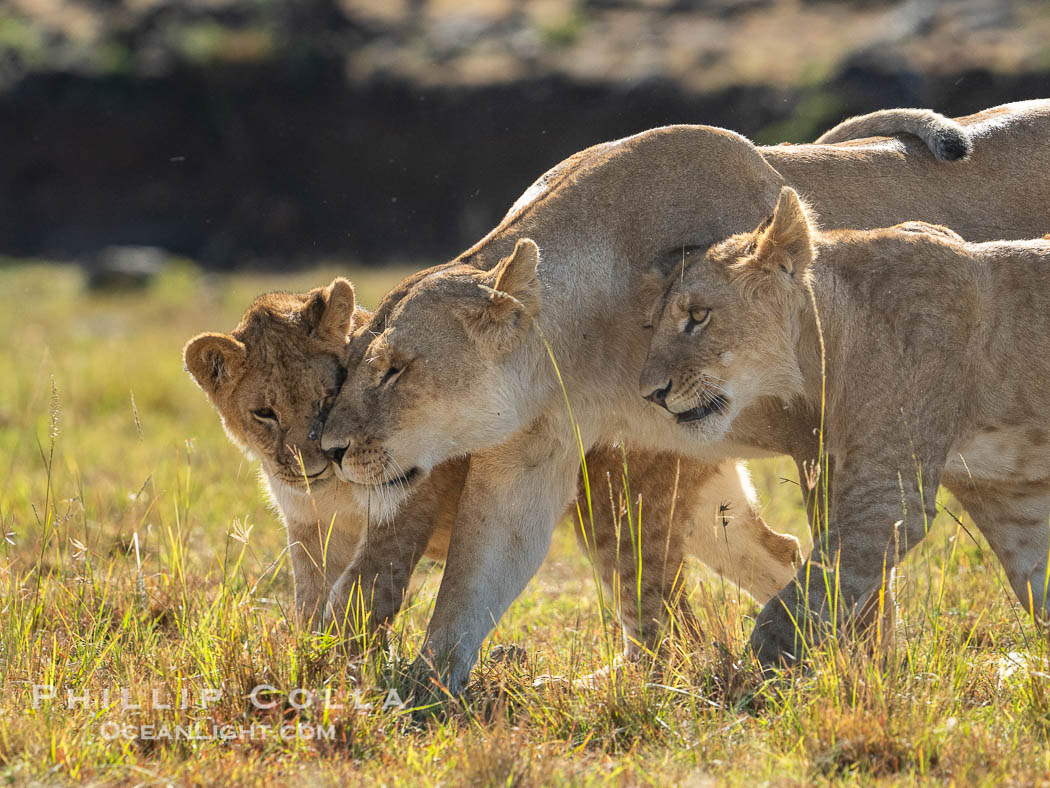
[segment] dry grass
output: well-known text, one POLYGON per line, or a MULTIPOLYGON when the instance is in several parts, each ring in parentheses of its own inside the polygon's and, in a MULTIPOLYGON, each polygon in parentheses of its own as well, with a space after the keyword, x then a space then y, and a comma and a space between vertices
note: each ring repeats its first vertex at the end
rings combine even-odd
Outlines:
MULTIPOLYGON (((300 287, 325 281, 330 271, 295 277, 204 277, 189 268, 172 270, 142 296, 86 296, 73 268, 10 265, 0 268, 2 358, 0 382, 0 529, 8 537, 0 542, 0 778, 12 783, 261 784, 272 782, 503 785, 602 783, 912 783, 918 778, 960 783, 1037 783, 1049 770, 1050 679, 1044 671, 1045 645, 1010 597, 995 559, 950 517, 939 517, 930 539, 906 562, 900 585, 904 639, 884 661, 825 647, 807 673, 766 686, 739 658, 756 607, 729 585, 698 570, 691 593, 709 634, 705 642, 676 654, 660 676, 635 666, 589 690, 531 685, 538 674, 576 676, 607 666, 617 634, 600 609, 592 572, 564 526, 542 571, 500 623, 490 642, 526 645, 529 659, 524 665, 481 663, 467 698, 436 709, 382 708, 387 688, 410 689, 399 669, 419 645, 440 575, 435 567, 423 572, 413 602, 392 633, 388 652, 374 654, 366 666, 349 670, 333 639, 298 633, 288 624, 291 584, 280 527, 261 501, 252 468, 226 440, 210 407, 180 368, 180 345, 197 330, 232 327, 250 297, 263 289, 300 287), (220 738, 163 738, 163 726, 193 726, 198 735, 219 726, 220 738), (256 709, 247 696, 260 683, 273 686, 273 708, 256 709), (252 729, 258 736, 221 740, 223 725, 252 729), (33 685, 54 685, 56 698, 33 703, 33 685), (106 738, 125 723, 135 726, 134 736, 106 738), (316 694, 312 705, 290 692, 298 687, 316 694), (221 698, 200 706, 208 689, 221 690, 221 698), (140 710, 122 710, 123 688, 140 710), (91 699, 68 709, 67 694, 91 699), (354 709, 354 691, 373 706, 354 709), (323 692, 344 708, 324 708, 323 692), (291 724, 288 739, 271 732, 291 724)), ((789 463, 755 463, 755 477, 770 521, 799 533, 805 527, 789 463)), ((357 280, 362 300, 372 304, 391 275, 344 271, 357 280)))

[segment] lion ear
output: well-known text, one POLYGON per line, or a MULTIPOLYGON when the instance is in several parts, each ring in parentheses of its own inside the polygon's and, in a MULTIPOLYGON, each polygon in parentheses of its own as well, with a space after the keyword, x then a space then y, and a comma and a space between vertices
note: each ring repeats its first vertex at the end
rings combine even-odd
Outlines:
POLYGON ((537 273, 537 268, 540 261, 540 253, 537 244, 530 238, 521 238, 517 242, 513 251, 490 271, 484 283, 497 293, 509 295, 529 311, 530 317, 539 312, 540 300, 540 285, 537 273))
POLYGON ((758 228, 754 264, 772 273, 779 271, 793 278, 807 269, 814 256, 811 224, 807 209, 797 193, 792 188, 784 186, 781 191, 773 214, 758 228))
POLYGON ((537 270, 540 259, 539 250, 535 242, 526 237, 518 241, 512 253, 497 264, 494 268, 479 275, 477 280, 478 291, 460 310, 459 315, 469 335, 478 345, 496 355, 500 355, 510 350, 527 325, 540 311, 542 290, 537 270))
POLYGON ((345 343, 346 336, 350 333, 355 309, 355 292, 351 283, 343 277, 337 277, 322 292, 324 307, 316 330, 318 334, 340 344, 345 343))
POLYGON ((246 350, 245 345, 228 334, 212 333, 203 333, 188 342, 184 350, 184 364, 186 369, 204 391, 213 397, 240 379, 246 358, 246 350))

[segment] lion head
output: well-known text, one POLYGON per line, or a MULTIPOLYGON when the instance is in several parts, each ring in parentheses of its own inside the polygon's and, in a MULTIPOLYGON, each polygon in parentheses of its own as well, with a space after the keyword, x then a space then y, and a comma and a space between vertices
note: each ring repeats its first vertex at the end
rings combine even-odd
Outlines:
POLYGON ((664 299, 655 308, 653 336, 640 381, 641 394, 702 441, 714 441, 724 436, 737 414, 763 395, 782 397, 801 392, 802 380, 797 357, 797 342, 809 296, 809 266, 815 256, 807 210, 793 189, 784 187, 773 214, 752 232, 732 236, 706 251, 687 255, 680 270, 676 271, 664 299))
POLYGON ((365 485, 408 489, 443 460, 463 455, 501 439, 520 425, 513 388, 515 378, 505 363, 530 328, 541 304, 541 288, 536 272, 540 253, 534 241, 521 239, 511 254, 487 271, 460 262, 418 273, 385 297, 368 324, 354 331, 348 377, 325 423, 322 442, 344 480, 365 485))
POLYGON ((272 293, 257 297, 232 333, 204 333, 190 340, 183 351, 186 369, 211 399, 231 440, 260 460, 267 477, 303 491, 334 478, 329 459, 321 450, 319 439, 325 416, 345 377, 345 355, 353 321, 364 322, 368 313, 355 309, 354 290, 348 281, 338 277, 329 286, 298 294, 272 293))

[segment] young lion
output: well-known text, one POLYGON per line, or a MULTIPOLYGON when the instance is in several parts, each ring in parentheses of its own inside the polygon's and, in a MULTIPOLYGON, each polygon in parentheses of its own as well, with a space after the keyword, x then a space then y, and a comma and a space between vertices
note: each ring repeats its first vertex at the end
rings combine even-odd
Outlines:
MULTIPOLYGON (((272 293, 257 298, 231 334, 204 333, 186 344, 185 365, 214 404, 232 441, 261 459, 263 479, 287 526, 296 588, 296 609, 304 621, 322 628, 333 614, 359 613, 351 592, 360 584, 371 607, 370 623, 390 620, 399 608, 413 568, 422 555, 444 561, 469 460, 445 462, 408 489, 397 480, 358 485, 337 479, 327 456, 320 451, 317 438, 327 410, 343 379, 348 332, 368 319, 368 313, 355 305, 353 289, 345 279, 337 279, 327 287, 300 294, 272 293)), ((619 449, 597 448, 587 454, 594 522, 592 528, 585 499, 579 501, 587 527, 576 535, 594 552, 607 587, 619 594, 629 654, 637 657, 639 645, 653 647, 671 607, 685 625, 696 628, 687 604, 680 596, 684 556, 693 554, 764 603, 792 577, 801 557, 797 539, 771 530, 739 491, 747 479, 711 474, 701 489, 685 467, 678 482, 652 470, 674 462, 660 453, 633 452, 627 457, 632 508, 641 497, 646 539, 639 545, 627 519, 618 512, 628 496, 623 486, 624 458, 619 449)))
POLYGON ((846 615, 864 603, 890 567, 921 540, 935 513, 938 484, 946 486, 967 509, 999 558, 1020 601, 1035 613, 1046 614, 1050 503, 1050 396, 1044 383, 1050 376, 1050 243, 1043 241, 968 243, 946 228, 913 222, 881 230, 819 232, 794 190, 784 187, 772 216, 755 231, 731 237, 705 253, 690 254, 665 301, 642 376, 641 394, 662 407, 669 421, 698 442, 754 443, 751 427, 738 428, 740 413, 818 411, 824 401, 824 447, 835 459, 829 523, 805 568, 762 611, 750 640, 764 665, 801 657, 797 632, 817 641, 826 630, 834 608, 846 615), (832 605, 825 590, 838 587, 842 604, 832 605))
POLYGON ((327 287, 300 294, 272 293, 256 298, 232 334, 204 333, 191 340, 183 351, 186 368, 212 401, 232 442, 261 460, 263 481, 288 530, 297 612, 305 624, 320 629, 328 612, 348 610, 350 590, 359 582, 370 599, 374 621, 388 620, 398 610, 413 567, 422 555, 444 560, 466 462, 449 463, 436 470, 397 514, 388 532, 382 527, 392 516, 393 495, 384 490, 344 484, 335 478, 328 459, 316 446, 325 413, 345 376, 343 357, 352 322, 367 319, 367 313, 355 307, 353 288, 345 279, 336 279, 327 287))

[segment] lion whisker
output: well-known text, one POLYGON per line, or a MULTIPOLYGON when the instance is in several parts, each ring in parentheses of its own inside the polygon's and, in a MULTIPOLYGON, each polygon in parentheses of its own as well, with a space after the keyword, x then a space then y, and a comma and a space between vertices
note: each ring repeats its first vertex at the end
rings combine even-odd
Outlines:
POLYGON ((393 465, 398 479, 397 484, 400 491, 404 496, 408 496, 408 489, 406 481, 407 477, 407 473, 398 461, 391 456, 390 461, 393 465))
POLYGON ((723 387, 712 384, 706 384, 701 382, 702 387, 697 390, 694 395, 698 405, 708 405, 718 397, 726 397, 727 393, 723 387))
POLYGON ((718 376, 706 372, 701 374, 701 380, 714 382, 722 384, 728 383, 727 380, 718 376))
POLYGON ((395 488, 401 493, 404 493, 403 482, 402 478, 403 474, 400 464, 391 456, 388 453, 387 458, 387 471, 393 470, 395 477, 386 483, 388 484, 393 480, 395 488))

